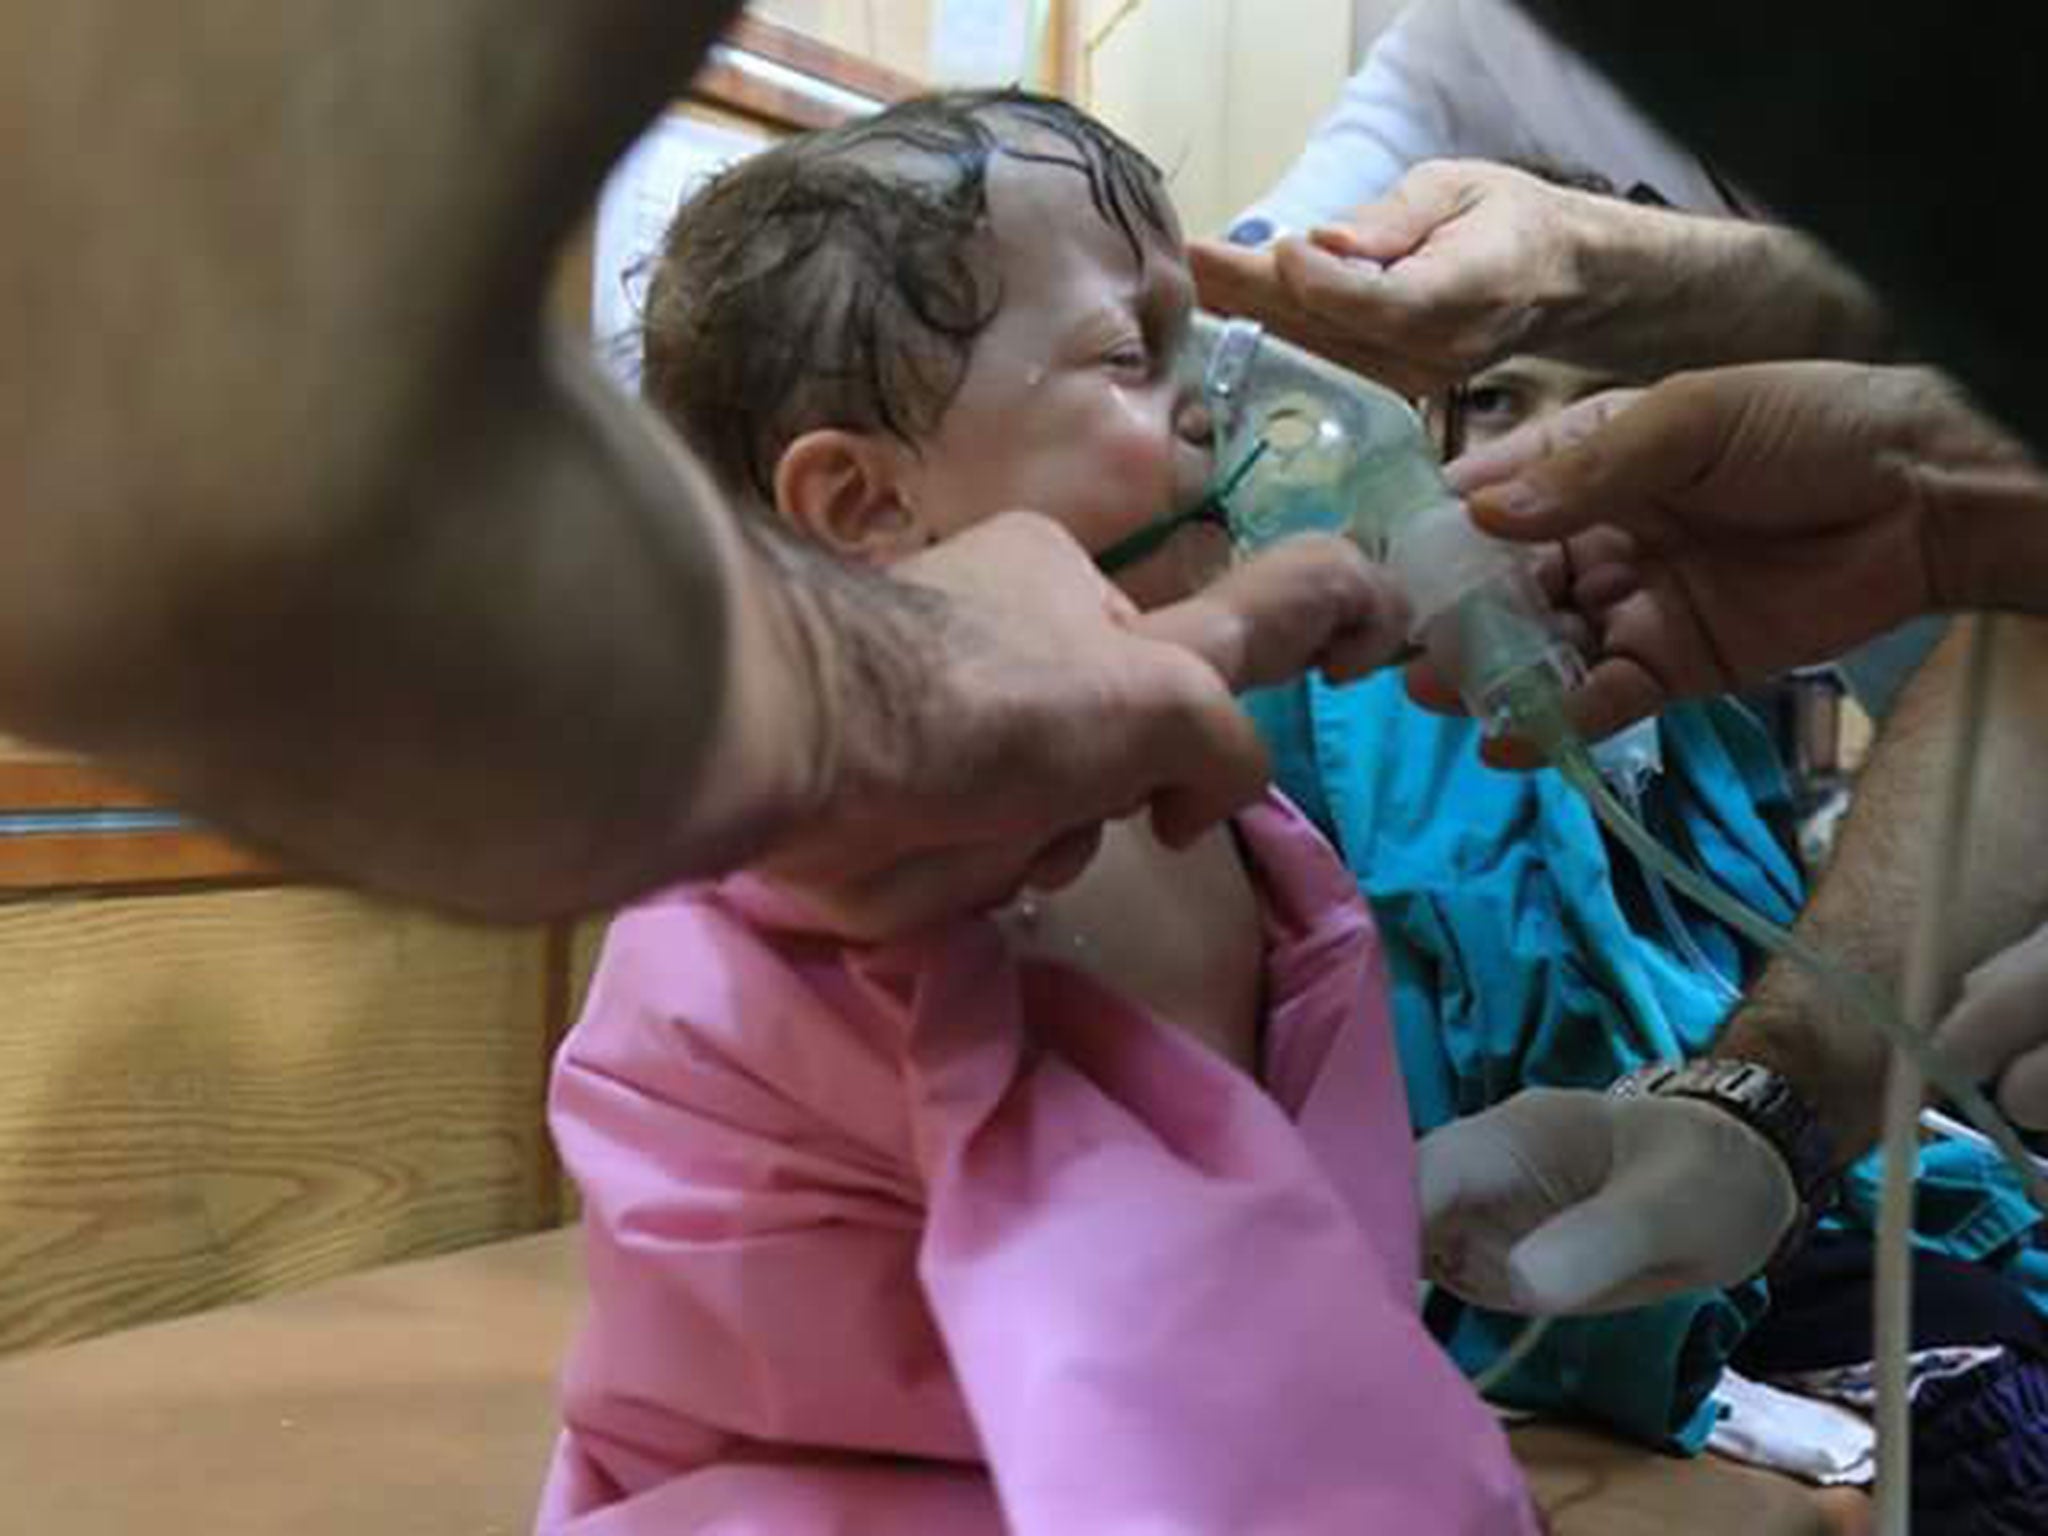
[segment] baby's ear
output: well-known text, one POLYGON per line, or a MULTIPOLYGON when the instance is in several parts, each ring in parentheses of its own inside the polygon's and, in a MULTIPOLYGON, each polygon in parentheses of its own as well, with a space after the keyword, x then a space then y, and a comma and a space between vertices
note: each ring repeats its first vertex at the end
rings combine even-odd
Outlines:
POLYGON ((778 511, 808 538, 847 559, 875 565, 887 564, 930 544, 931 536, 907 495, 906 447, 880 435, 830 428, 808 431, 788 446, 777 465, 774 486, 778 511))

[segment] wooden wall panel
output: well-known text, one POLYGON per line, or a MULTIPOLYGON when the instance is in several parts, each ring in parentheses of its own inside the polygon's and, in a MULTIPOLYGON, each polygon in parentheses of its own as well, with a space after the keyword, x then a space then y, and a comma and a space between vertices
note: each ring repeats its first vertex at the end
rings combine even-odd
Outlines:
POLYGON ((33 901, 0 908, 0 1351, 53 1343, 309 1282, 349 1269, 532 1230, 558 1218, 561 1194, 539 1115, 550 1032, 549 944, 543 931, 468 928, 332 891, 305 889, 33 901))
MULTIPOLYGON (((569 1001, 566 1024, 572 1024, 580 1012, 609 922, 609 917, 593 917, 576 924, 568 935, 567 993, 569 1001)), ((559 1220, 568 1222, 578 1219, 581 1212, 579 1192, 564 1171, 560 1177, 557 1195, 559 1203, 559 1220)))
POLYGON ((163 807, 152 796, 98 765, 0 736, 0 900, 17 893, 74 888, 140 887, 173 884, 240 882, 281 877, 272 862, 163 807))

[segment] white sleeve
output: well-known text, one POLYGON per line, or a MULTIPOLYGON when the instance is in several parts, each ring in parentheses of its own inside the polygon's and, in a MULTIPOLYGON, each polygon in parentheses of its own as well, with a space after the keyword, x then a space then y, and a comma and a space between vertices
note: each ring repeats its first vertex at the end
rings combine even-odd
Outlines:
POLYGON ((1256 246, 1279 231, 1300 231, 1335 218, 1387 192, 1410 166, 1428 159, 1458 156, 1500 157, 1523 153, 1528 137, 1520 116, 1474 43, 1475 28, 1527 27, 1502 0, 1413 0, 1373 46, 1363 67, 1347 82, 1336 108, 1315 131, 1290 171, 1231 226, 1231 238, 1256 246))

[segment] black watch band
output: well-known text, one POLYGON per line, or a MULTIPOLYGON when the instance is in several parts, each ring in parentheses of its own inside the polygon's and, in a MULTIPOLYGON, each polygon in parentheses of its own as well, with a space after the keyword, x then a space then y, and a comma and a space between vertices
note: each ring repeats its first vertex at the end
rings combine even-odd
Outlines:
POLYGON ((1775 1269, 1799 1249, 1818 1214, 1832 1203, 1839 1183, 1832 1136, 1801 1094, 1784 1077, 1758 1064, 1732 1059, 1708 1057, 1682 1063, 1658 1064, 1633 1071, 1614 1083, 1608 1092, 1618 1097, 1667 1097, 1688 1099, 1718 1107, 1763 1137, 1782 1157, 1800 1203, 1800 1213, 1766 1267, 1775 1269))

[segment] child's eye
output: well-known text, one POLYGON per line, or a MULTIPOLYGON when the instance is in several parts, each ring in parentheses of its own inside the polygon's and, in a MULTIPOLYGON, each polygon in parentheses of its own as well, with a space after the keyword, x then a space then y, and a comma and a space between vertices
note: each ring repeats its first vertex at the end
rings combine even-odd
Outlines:
POLYGON ((1143 374, 1150 372, 1151 354, 1142 342, 1132 341, 1121 344, 1104 355, 1103 364, 1116 371, 1143 374))
POLYGON ((1464 405, 1468 418, 1483 421, 1492 426, 1504 426, 1519 422, 1527 408, 1518 390, 1506 385, 1479 385, 1467 389, 1464 405))

